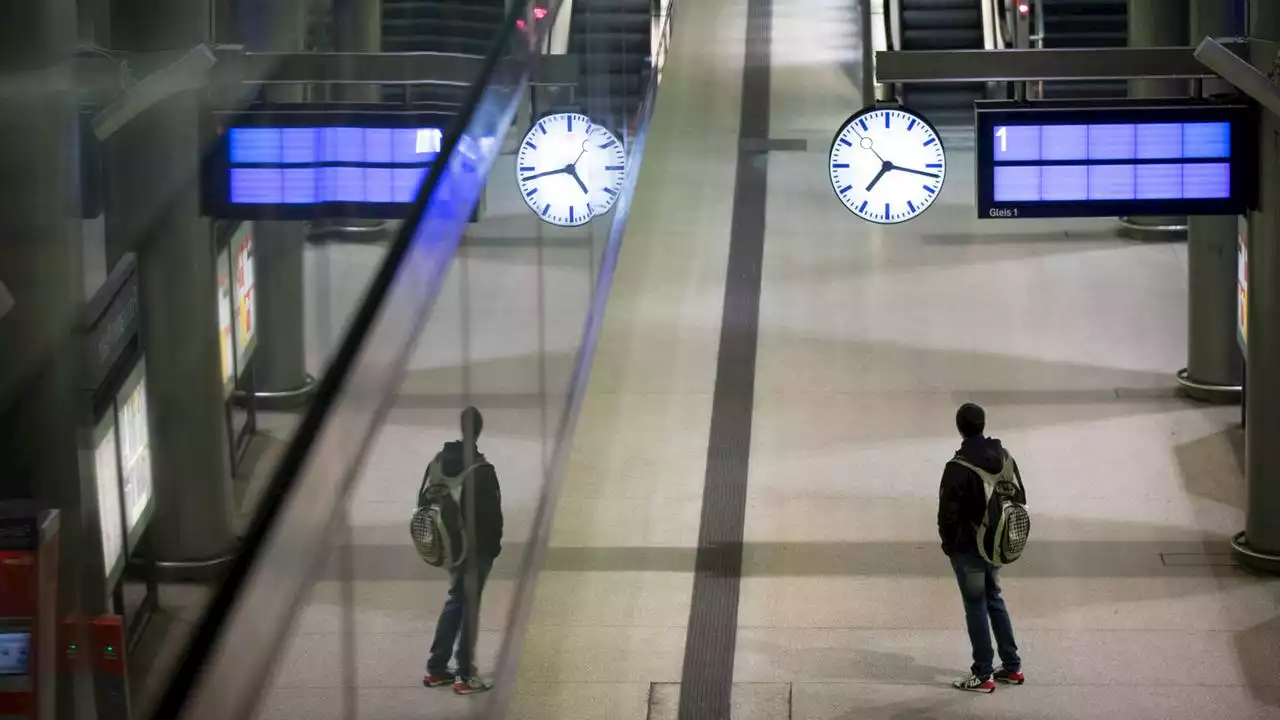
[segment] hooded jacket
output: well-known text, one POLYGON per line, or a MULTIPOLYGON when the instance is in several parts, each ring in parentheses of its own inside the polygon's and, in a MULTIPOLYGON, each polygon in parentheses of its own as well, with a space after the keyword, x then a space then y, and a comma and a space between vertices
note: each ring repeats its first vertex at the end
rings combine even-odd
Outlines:
MULTIPOLYGON (((943 551, 947 555, 978 552, 975 526, 981 523, 987 505, 982 478, 970 469, 953 462, 948 462, 943 473, 940 486, 938 514, 938 529, 943 551)), ((1000 439, 978 437, 965 439, 956 455, 975 466, 995 475, 1002 470, 1006 458, 1011 462, 1020 487, 1017 500, 1025 505, 1026 499, 1016 461, 1004 449, 1000 439)))
MULTIPOLYGON (((491 561, 500 555, 502 548, 504 520, 501 504, 501 492, 496 470, 477 448, 471 461, 478 466, 473 470, 470 480, 464 485, 459 506, 465 522, 468 503, 475 499, 475 551, 484 560, 491 561)), ((446 442, 435 458, 445 475, 455 478, 466 469, 463 441, 446 442)))

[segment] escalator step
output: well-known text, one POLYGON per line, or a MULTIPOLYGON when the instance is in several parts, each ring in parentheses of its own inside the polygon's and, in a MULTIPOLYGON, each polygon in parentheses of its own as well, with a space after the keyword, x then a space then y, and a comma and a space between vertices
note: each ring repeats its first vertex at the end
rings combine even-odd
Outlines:
POLYGON ((904 13, 909 10, 927 10, 980 9, 982 0, 901 0, 901 9, 904 13))
POLYGON ((901 15, 903 28, 918 29, 939 29, 970 28, 981 31, 982 25, 981 11, 977 8, 966 8, 962 9, 934 10, 904 10, 901 15))
POLYGON ((984 46, 982 31, 978 29, 971 29, 961 28, 944 30, 940 29, 929 29, 925 30, 903 29, 902 34, 902 44, 904 50, 937 50, 960 49, 980 49, 984 46))

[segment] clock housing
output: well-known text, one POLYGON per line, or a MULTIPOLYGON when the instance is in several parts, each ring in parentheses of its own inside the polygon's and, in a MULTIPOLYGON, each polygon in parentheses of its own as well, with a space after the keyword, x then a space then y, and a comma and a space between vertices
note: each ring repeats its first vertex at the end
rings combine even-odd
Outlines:
POLYGON ((542 117, 531 127, 522 140, 517 155, 517 181, 522 197, 529 208, 545 222, 564 227, 580 226, 609 211, 618 198, 626 176, 626 152, 622 143, 613 132, 580 113, 556 113, 542 117))
POLYGON ((919 114, 898 106, 872 106, 859 111, 846 120, 834 137, 829 153, 828 168, 833 191, 847 209, 865 220, 879 224, 896 224, 915 218, 931 207, 940 193, 945 180, 947 159, 942 140, 935 127, 919 114))

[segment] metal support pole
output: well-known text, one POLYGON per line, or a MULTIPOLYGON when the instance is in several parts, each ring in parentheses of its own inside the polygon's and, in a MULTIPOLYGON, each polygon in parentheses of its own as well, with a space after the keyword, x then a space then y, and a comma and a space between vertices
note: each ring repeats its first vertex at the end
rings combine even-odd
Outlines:
MULTIPOLYGON (((1165 47, 1186 45, 1188 41, 1188 0, 1129 0, 1128 15, 1129 47, 1165 47)), ((1142 240, 1182 240, 1187 232, 1187 218, 1171 216, 1147 217, 1121 217, 1121 224, 1127 234, 1142 240)), ((1189 93, 1186 80, 1168 79, 1136 79, 1129 82, 1129 95, 1134 98, 1183 97, 1189 93)))
MULTIPOLYGON (((210 223, 199 214, 199 149, 203 141, 199 122, 203 93, 191 89, 167 96, 130 120, 108 139, 107 265, 129 250, 138 252, 151 419, 153 471, 156 508, 148 551, 166 578, 199 579, 217 575, 233 556, 237 545, 222 385, 220 381, 215 257, 210 223)), ((197 45, 208 40, 210 14, 207 0, 179 3, 166 0, 117 0, 113 2, 111 35, 115 50, 148 53, 197 45)))
MULTIPOLYGON (((255 397, 259 407, 276 409, 294 407, 306 401, 314 389, 315 379, 307 373, 304 328, 304 252, 306 233, 305 223, 288 221, 259 221, 255 223, 259 326, 259 341, 254 360, 255 397)), ((299 52, 305 37, 306 3, 302 0, 257 0, 242 5, 241 36, 248 50, 263 52, 299 52)), ((294 101, 302 99, 300 87, 287 85, 271 89, 271 100, 294 101)))
MULTIPOLYGON (((1233 545, 1242 564, 1261 571, 1280 572, 1280 441, 1280 323, 1280 116, 1264 110, 1261 114, 1259 141, 1260 172, 1259 183, 1259 209, 1250 215, 1249 232, 1250 238, 1247 359, 1249 372, 1246 407, 1246 461, 1247 505, 1245 530, 1234 538, 1233 545)), ((1249 35, 1260 40, 1280 41, 1280 5, 1273 0, 1250 0, 1249 35)), ((1274 49, 1257 47, 1250 61, 1264 73, 1270 72, 1275 61, 1274 49)))
MULTIPOLYGON (((1188 219, 1188 340, 1187 367, 1178 373, 1178 379, 1187 395, 1199 400, 1229 403, 1239 402, 1242 394, 1243 360, 1236 337, 1237 218, 1230 216, 1193 216, 1188 219)), ((1191 0, 1191 34, 1192 38, 1231 36, 1239 34, 1243 29, 1234 25, 1226 3, 1221 0, 1191 0)), ((1223 80, 1196 81, 1203 94, 1213 95, 1232 91, 1231 86, 1223 80)))

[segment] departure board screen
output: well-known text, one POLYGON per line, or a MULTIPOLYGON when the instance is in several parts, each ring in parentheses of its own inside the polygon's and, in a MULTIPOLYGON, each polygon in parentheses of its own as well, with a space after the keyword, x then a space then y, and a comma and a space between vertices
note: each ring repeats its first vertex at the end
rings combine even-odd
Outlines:
POLYGON ((217 145, 206 165, 204 183, 205 215, 235 219, 305 219, 335 216, 385 218, 401 217, 408 211, 433 161, 439 155, 448 118, 436 113, 381 111, 362 112, 282 111, 277 109, 217 117, 217 145))
POLYGON ((1245 106, 1141 104, 1131 102, 1101 107, 1049 103, 1021 106, 1003 103, 979 103, 977 114, 977 202, 980 218, 1117 216, 1152 214, 1189 215, 1239 214, 1251 205, 1256 183, 1256 135, 1251 112, 1245 106))

